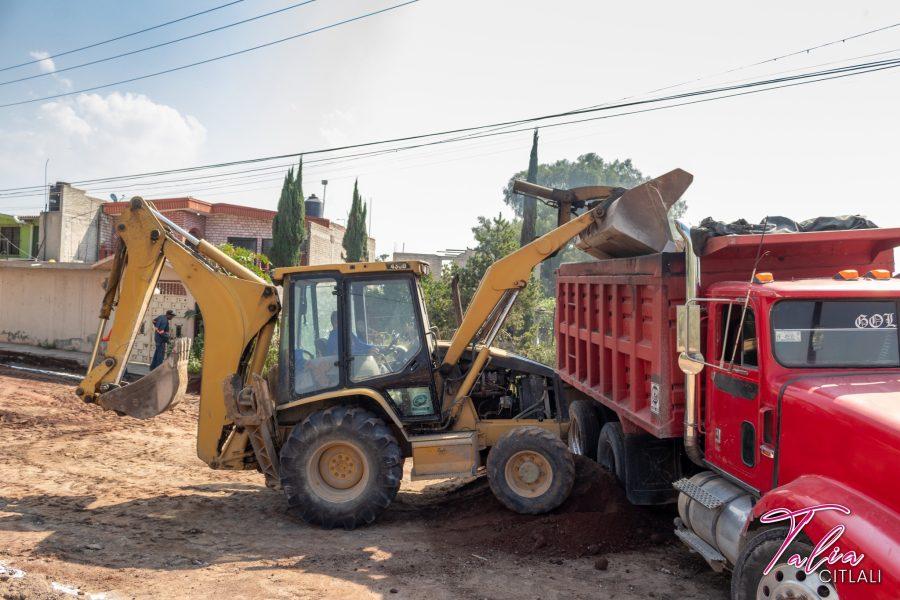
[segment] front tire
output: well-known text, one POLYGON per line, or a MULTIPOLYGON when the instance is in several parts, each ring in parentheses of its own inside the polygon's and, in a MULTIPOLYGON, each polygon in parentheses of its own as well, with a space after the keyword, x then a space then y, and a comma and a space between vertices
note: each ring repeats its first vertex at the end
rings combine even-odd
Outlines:
POLYGON ((574 400, 569 404, 570 426, 568 437, 568 446, 571 453, 575 455, 580 455, 595 460, 600 429, 600 425, 595 411, 589 402, 582 400, 574 400))
POLYGON ((731 600, 774 600, 778 598, 793 598, 797 600, 838 600, 838 595, 832 582, 822 582, 818 573, 807 575, 803 570, 788 564, 788 559, 795 554, 808 558, 812 551, 812 546, 806 542, 795 539, 785 550, 776 564, 768 574, 762 573, 789 533, 787 528, 774 528, 762 531, 748 541, 738 557, 731 582, 731 600))
POLYGON ((329 529, 340 526, 348 530, 373 522, 396 496, 402 476, 402 459, 399 445, 388 427, 375 414, 358 407, 335 406, 315 413, 296 426, 281 449, 280 460, 282 483, 291 512, 309 523, 329 529))
POLYGON ((567 499, 573 486, 575 471, 573 458, 565 444, 552 433, 535 426, 526 426, 511 430, 498 441, 488 454, 487 465, 488 480, 492 491, 499 501, 512 511, 523 514, 541 514, 555 509, 567 499))

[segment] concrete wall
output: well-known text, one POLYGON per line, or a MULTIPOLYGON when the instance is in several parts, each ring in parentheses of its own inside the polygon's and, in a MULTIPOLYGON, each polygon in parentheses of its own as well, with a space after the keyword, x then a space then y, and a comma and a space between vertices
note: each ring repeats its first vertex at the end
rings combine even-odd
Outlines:
POLYGON ((92 263, 98 260, 98 253, 101 236, 101 218, 100 209, 104 201, 87 195, 84 191, 73 187, 66 183, 59 182, 52 187, 51 194, 59 194, 59 210, 41 213, 40 232, 42 246, 39 258, 43 260, 54 260, 58 262, 77 262, 92 263))
MULTIPOLYGON (((32 267, 30 262, 0 262, 0 342, 14 343, 90 353, 94 342, 103 292, 102 283, 109 276, 108 263, 94 266, 72 263, 44 263, 32 267)), ((186 293, 173 270, 168 266, 163 270, 158 287, 162 293, 154 295, 143 321, 143 332, 137 338, 129 362, 149 363, 153 351, 152 338, 152 319, 168 309, 174 310, 177 316, 172 323, 172 333, 176 333, 176 326, 181 325, 183 336, 194 337, 194 319, 191 313, 195 305, 194 298, 186 293)))

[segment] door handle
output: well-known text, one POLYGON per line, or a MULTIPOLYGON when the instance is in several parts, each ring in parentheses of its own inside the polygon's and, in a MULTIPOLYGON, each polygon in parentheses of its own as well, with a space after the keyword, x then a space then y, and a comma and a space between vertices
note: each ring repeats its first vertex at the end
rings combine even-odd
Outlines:
POLYGON ((774 458, 775 452, 774 448, 767 444, 762 444, 759 448, 761 455, 767 458, 772 459, 774 458))

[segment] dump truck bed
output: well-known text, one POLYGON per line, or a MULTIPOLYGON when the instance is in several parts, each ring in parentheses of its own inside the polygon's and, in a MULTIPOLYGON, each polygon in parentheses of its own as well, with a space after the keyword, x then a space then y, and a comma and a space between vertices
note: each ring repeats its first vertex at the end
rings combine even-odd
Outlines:
POLYGON ((659 438, 681 437, 683 430, 684 378, 677 366, 675 346, 675 306, 685 301, 684 259, 681 253, 661 253, 640 257, 603 260, 593 262, 565 264, 560 267, 557 280, 557 307, 555 321, 557 340, 557 370, 563 381, 618 413, 626 433, 648 432, 659 438))

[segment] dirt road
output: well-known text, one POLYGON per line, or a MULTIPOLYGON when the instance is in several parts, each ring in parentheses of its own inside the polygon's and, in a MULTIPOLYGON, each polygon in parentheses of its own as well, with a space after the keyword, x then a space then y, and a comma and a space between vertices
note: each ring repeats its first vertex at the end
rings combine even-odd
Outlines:
POLYGON ((313 529, 288 514, 282 494, 265 489, 260 474, 211 471, 195 457, 194 444, 196 401, 194 396, 171 412, 146 422, 123 418, 82 403, 70 392, 73 384, 23 375, 0 366, 0 592, 3 598, 58 598, 80 591, 84 597, 109 598, 472 598, 562 598, 677 599, 726 597, 727 579, 710 571, 700 559, 687 553, 670 535, 672 512, 629 507, 594 463, 579 463, 579 481, 572 499, 553 514, 533 518, 509 513, 493 499, 483 478, 468 482, 404 482, 397 500, 375 525, 351 532, 313 529))

